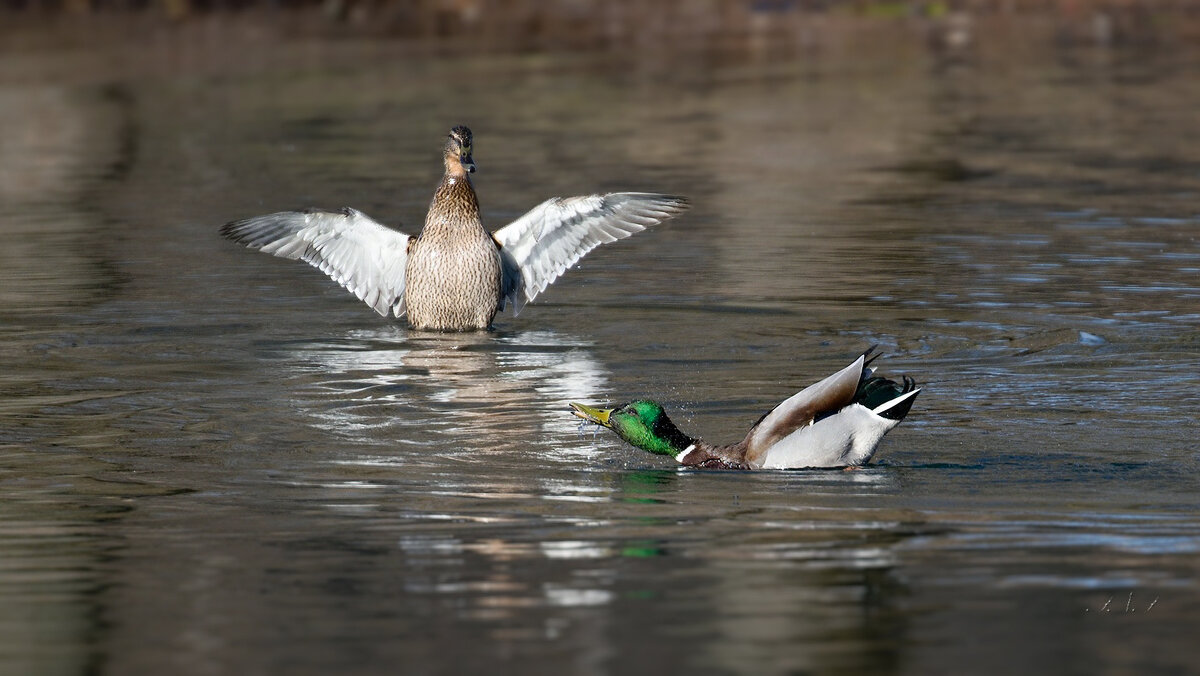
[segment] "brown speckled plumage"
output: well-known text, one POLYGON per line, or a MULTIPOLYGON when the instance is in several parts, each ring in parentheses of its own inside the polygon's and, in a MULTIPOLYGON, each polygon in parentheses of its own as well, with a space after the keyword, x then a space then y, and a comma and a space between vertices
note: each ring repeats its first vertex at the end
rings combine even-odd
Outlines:
MULTIPOLYGON (((482 225, 476 196, 467 175, 453 175, 448 167, 447 173, 434 195, 422 233, 410 243, 405 298, 409 320, 414 328, 432 330, 464 330, 488 328, 499 306, 501 276, 499 251, 495 241, 482 225)), ((447 155, 447 165, 453 160, 447 155)))
POLYGON ((422 232, 410 242, 406 272, 405 300, 410 323, 417 329, 448 331, 488 328, 499 306, 501 277, 500 254, 495 241, 482 225, 477 198, 468 175, 475 170, 472 158, 472 134, 468 128, 460 126, 451 130, 444 149, 445 174, 432 199, 422 232))

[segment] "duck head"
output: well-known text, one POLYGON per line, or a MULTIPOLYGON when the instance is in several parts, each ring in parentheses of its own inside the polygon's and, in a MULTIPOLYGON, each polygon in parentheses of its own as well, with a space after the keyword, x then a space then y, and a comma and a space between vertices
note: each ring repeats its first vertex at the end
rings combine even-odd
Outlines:
POLYGON ((472 156, 472 145, 473 137, 470 129, 460 125, 451 129, 444 148, 444 160, 447 172, 452 175, 459 176, 475 172, 476 168, 472 156))
POLYGON ((660 404, 650 400, 636 400, 611 409, 603 409, 576 403, 570 403, 575 416, 612 430, 626 442, 634 446, 659 455, 676 456, 697 442, 681 432, 668 417, 660 404))

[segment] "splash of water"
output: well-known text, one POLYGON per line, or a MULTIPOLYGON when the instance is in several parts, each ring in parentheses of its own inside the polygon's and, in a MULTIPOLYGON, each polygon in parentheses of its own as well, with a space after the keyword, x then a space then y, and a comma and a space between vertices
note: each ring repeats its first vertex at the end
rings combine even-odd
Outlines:
POLYGON ((587 420, 581 419, 578 425, 578 436, 582 439, 585 435, 585 431, 589 426, 592 430, 593 434, 593 441, 598 437, 599 425, 596 425, 587 420))

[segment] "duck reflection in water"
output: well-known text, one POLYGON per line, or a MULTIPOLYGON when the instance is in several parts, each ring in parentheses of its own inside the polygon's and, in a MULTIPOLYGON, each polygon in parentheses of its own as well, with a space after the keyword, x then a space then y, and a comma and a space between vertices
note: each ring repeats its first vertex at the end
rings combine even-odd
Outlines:
POLYGON ((295 362, 305 366, 297 389, 314 393, 301 401, 320 426, 370 445, 389 448, 388 462, 419 462, 420 457, 431 455, 459 457, 467 461, 516 462, 533 452, 562 462, 564 449, 555 441, 575 434, 575 423, 555 413, 565 400, 582 397, 606 386, 609 371, 594 357, 589 341, 549 331, 435 334, 416 334, 392 326, 348 333, 340 339, 291 346, 295 362), (408 447, 417 454, 395 454, 408 447))

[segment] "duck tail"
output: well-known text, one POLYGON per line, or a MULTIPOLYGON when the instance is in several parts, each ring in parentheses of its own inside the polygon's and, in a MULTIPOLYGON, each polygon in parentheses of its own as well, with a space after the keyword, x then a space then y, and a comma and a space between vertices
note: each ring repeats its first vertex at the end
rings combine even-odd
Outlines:
POLYGON ((875 414, 891 420, 900 421, 907 415, 920 390, 913 379, 903 375, 901 383, 879 376, 867 376, 860 381, 853 401, 869 409, 875 414))
POLYGON ((877 343, 867 348, 860 357, 864 358, 864 368, 869 367, 874 361, 880 357, 882 353, 875 353, 879 346, 877 343))

